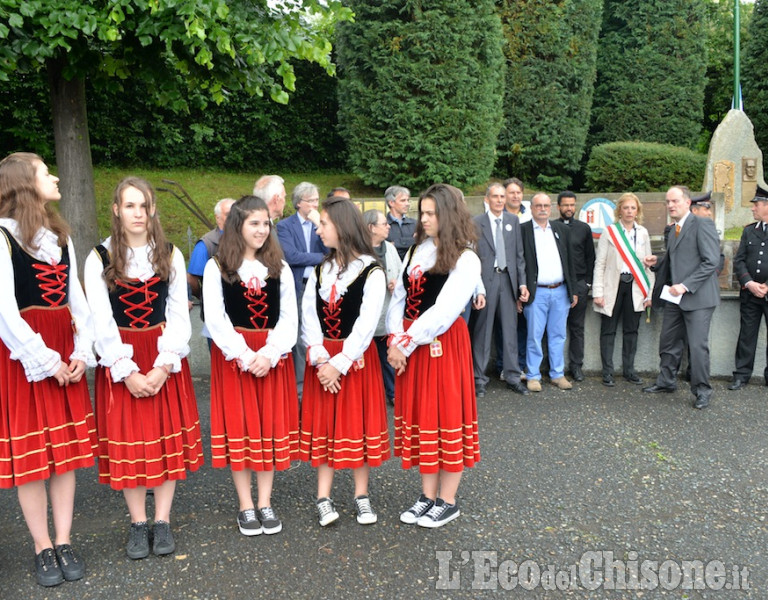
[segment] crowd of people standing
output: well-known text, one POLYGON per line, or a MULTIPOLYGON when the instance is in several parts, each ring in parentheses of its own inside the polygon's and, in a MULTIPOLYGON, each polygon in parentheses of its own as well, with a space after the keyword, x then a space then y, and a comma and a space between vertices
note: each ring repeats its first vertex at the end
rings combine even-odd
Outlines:
MULTIPOLYGON (((37 155, 17 152, 0 161, 0 228, 7 251, 0 251, 0 275, 14 290, 0 299, 0 487, 15 489, 34 544, 37 583, 49 587, 84 577, 85 560, 71 545, 76 470, 98 464, 98 480, 123 494, 130 515, 125 552, 133 560, 175 552, 171 515, 176 483, 203 465, 203 440, 188 360, 191 326, 187 295, 199 296, 211 362, 211 452, 213 468, 229 468, 237 496, 237 529, 245 536, 278 534, 284 526, 271 502, 275 474, 302 460, 317 470, 317 520, 324 528, 339 519, 332 496, 335 471, 351 469, 357 523, 371 526, 378 518, 368 487, 372 471, 395 454, 404 469, 417 469, 422 481, 417 499, 399 515, 401 522, 434 529, 460 517, 458 491, 463 472, 480 461, 476 399, 485 397, 490 372, 501 377, 510 391, 526 396, 542 390, 543 373, 561 391, 584 379, 584 324, 589 295, 600 318, 602 384, 614 387, 613 346, 619 322, 622 326, 622 377, 632 384, 642 384, 634 366, 640 314, 654 302, 665 302, 659 377, 644 393, 674 392, 684 348, 688 346, 695 409, 710 404, 708 330, 718 299, 719 242, 711 219, 691 213, 691 193, 683 186, 671 186, 665 198, 672 224, 665 232, 665 253, 653 256, 639 198, 630 192, 619 197, 614 217, 595 247, 590 227, 575 218, 576 195, 566 191, 556 196, 560 219, 552 219, 552 198, 539 191, 524 205, 522 181, 514 178, 487 186, 484 212, 472 219, 460 189, 437 183, 419 195, 416 219, 409 217, 410 190, 395 185, 384 192, 388 212, 359 210, 342 187, 331 191, 321 205, 318 186, 303 182, 291 194, 295 215, 281 220, 287 194, 280 176, 261 176, 250 195, 220 201, 214 209, 217 226, 196 244, 187 271, 182 253, 165 239, 153 187, 143 179, 128 176, 117 184, 111 204, 111 235, 86 256, 82 288, 68 227, 51 205, 60 198, 56 178, 37 155), (87 367, 96 367, 93 407, 83 373, 87 367), (394 435, 391 440, 387 403, 394 406, 394 435), (154 494, 154 516, 149 526, 147 494, 154 494), (53 537, 48 526, 48 502, 53 508, 53 537)), ((742 288, 742 319, 732 391, 747 385, 754 363, 756 333, 768 293, 761 267, 768 217, 768 192, 759 187, 753 210, 757 222, 746 228, 734 265, 742 288)))

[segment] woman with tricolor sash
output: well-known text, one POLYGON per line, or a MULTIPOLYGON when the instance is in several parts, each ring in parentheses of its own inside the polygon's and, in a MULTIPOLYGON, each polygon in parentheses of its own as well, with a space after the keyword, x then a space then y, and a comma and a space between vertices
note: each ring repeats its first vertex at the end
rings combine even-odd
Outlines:
POLYGON ((634 193, 625 193, 619 198, 615 211, 616 222, 608 226, 600 238, 597 251, 592 289, 594 310, 602 315, 600 341, 603 384, 609 387, 615 386, 613 356, 616 331, 620 321, 623 333, 622 348, 622 370, 624 379, 638 386, 643 383, 634 370, 639 324, 643 309, 650 306, 655 275, 642 264, 642 257, 652 254, 648 230, 642 226, 642 205, 634 193))

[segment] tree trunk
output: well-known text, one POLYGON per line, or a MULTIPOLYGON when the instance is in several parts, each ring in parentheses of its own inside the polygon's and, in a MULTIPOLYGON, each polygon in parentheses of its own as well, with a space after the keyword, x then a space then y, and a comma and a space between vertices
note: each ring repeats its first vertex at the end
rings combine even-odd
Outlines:
POLYGON ((59 187, 62 197, 60 204, 61 213, 70 226, 81 278, 86 255, 98 241, 95 194, 86 107, 85 88, 85 80, 81 78, 66 80, 63 75, 63 70, 66 64, 65 59, 55 59, 48 62, 48 72, 55 142, 56 166, 60 180, 59 187))

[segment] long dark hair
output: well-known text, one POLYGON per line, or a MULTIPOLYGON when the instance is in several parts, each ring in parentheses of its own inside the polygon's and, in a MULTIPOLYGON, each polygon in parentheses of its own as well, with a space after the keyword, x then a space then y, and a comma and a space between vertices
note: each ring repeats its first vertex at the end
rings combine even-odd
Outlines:
MULTIPOLYGON (((242 236, 242 228, 249 215, 255 211, 264 211, 269 219, 269 210, 264 200, 252 195, 247 195, 242 197, 233 204, 224 226, 223 233, 216 256, 224 279, 230 283, 236 282, 240 279, 237 272, 243 261, 246 246, 242 236)), ((269 278, 279 279, 283 266, 283 254, 270 220, 270 233, 261 248, 256 251, 256 258, 267 267, 269 278)))
POLYGON ((332 248, 323 260, 323 264, 335 260, 339 266, 339 273, 343 273, 352 261, 362 255, 369 255, 376 259, 375 251, 372 246, 368 229, 364 223, 360 210, 348 199, 339 197, 333 197, 323 202, 323 209, 337 230, 338 248, 332 248))
POLYGON ((38 246, 34 244, 34 239, 40 227, 45 227, 57 235, 58 246, 62 247, 66 246, 69 233, 69 226, 53 207, 51 202, 43 203, 36 186, 36 175, 37 163, 45 164, 41 157, 32 153, 18 152, 9 155, 0 162, 0 217, 12 218, 18 222, 21 243, 26 249, 37 250, 38 246))
POLYGON ((436 215, 438 220, 437 251, 436 263, 430 270, 436 273, 448 273, 454 268, 461 253, 477 240, 476 228, 464 201, 461 197, 458 189, 452 186, 440 183, 431 186, 421 194, 418 205, 419 217, 416 232, 416 244, 423 242, 427 237, 421 222, 422 201, 429 198, 435 202, 436 215))
POLYGON ((126 278, 125 272, 128 259, 128 245, 119 213, 124 191, 131 187, 141 192, 146 202, 147 220, 147 242, 151 251, 151 262, 154 274, 164 281, 170 278, 172 270, 172 247, 167 241, 158 217, 156 198, 154 190, 149 182, 141 178, 129 175, 119 182, 113 193, 113 207, 117 207, 118 211, 112 210, 111 223, 111 238, 110 263, 104 270, 103 276, 110 290, 115 290, 115 281, 126 278))

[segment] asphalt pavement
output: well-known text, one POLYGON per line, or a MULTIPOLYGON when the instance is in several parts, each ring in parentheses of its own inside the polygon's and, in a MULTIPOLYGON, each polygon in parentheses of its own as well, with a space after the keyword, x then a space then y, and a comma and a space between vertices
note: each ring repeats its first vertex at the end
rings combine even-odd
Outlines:
POLYGON ((418 471, 402 471, 397 458, 372 471, 370 493, 380 521, 373 526, 359 526, 354 519, 352 479, 347 471, 337 474, 333 497, 341 516, 335 524, 321 529, 314 511, 315 471, 302 463, 276 476, 272 504, 285 525, 281 534, 246 538, 236 528, 237 501, 229 470, 210 468, 208 379, 194 379, 203 428, 206 465, 178 485, 171 519, 178 549, 172 556, 130 561, 124 551, 129 521, 122 494, 98 483, 95 468, 79 472, 73 543, 88 561, 85 579, 46 589, 36 584, 32 568, 33 548, 13 490, 0 490, 0 599, 105 599, 400 598, 476 598, 500 596, 527 598, 768 598, 767 518, 768 512, 768 388, 754 384, 739 392, 728 392, 725 381, 716 381, 712 407, 697 412, 683 381, 675 394, 649 395, 618 378, 616 388, 605 388, 597 377, 590 377, 565 392, 545 383, 543 392, 522 397, 507 391, 500 382, 491 382, 486 397, 478 401, 482 461, 465 473, 459 492, 461 518, 437 530, 400 524, 399 513, 411 505, 420 491, 418 471))

